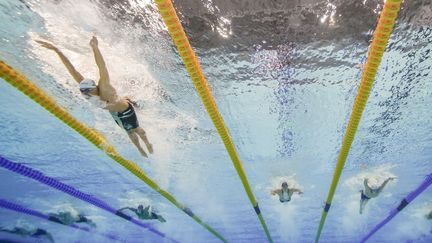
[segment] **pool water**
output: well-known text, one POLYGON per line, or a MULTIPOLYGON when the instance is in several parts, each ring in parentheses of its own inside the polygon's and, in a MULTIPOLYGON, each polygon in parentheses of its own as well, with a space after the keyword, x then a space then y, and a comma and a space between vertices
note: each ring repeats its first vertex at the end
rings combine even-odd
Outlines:
MULTIPOLYGON (((310 242, 314 240, 341 144, 361 75, 371 37, 384 2, 380 0, 298 0, 278 1, 256 0, 174 0, 176 9, 200 61, 218 106, 237 148, 250 184, 274 242, 310 242), (304 193, 283 204, 269 193, 283 181, 300 188, 304 193)), ((267 242, 266 236, 221 140, 200 100, 154 3, 149 0, 126 0, 121 2, 109 0, 80 1, 64 0, 0 0, 0 59, 24 74, 79 120, 103 133, 123 157, 134 161, 154 180, 230 242, 267 242), (117 126, 108 112, 93 106, 80 94, 78 86, 54 52, 41 47, 35 40, 47 40, 58 46, 84 76, 98 80, 98 71, 88 42, 96 34, 114 86, 122 96, 128 96, 139 104, 137 116, 156 152, 147 159, 142 157, 122 129, 117 126)), ((432 2, 428 0, 404 1, 384 56, 337 189, 321 238, 321 242, 357 242, 411 191, 415 189, 432 170, 432 25, 432 2), (367 176, 377 185, 386 178, 395 176, 378 198, 370 200, 363 214, 359 214, 360 191, 367 176)), ((55 117, 0 78, 0 155, 25 165, 105 201, 116 208, 152 205, 168 222, 148 221, 152 227, 181 242, 221 242, 216 237, 55 117)), ((97 224, 96 232, 115 235, 125 242, 170 242, 91 205, 0 167, 0 198, 46 213, 68 210, 84 213, 97 224)), ((432 209, 432 190, 428 189, 371 238, 369 242, 432 242, 432 221, 425 218, 432 209)), ((84 232, 5 209, 0 209, 0 227, 43 228, 51 234, 56 242, 104 242, 108 240, 95 233, 84 232)))

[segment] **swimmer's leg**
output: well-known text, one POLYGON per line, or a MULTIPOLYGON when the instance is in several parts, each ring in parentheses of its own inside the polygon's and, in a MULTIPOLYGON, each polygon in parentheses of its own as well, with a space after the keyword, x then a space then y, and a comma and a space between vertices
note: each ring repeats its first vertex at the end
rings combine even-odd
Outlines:
POLYGON ((139 142, 139 139, 137 134, 136 134, 133 130, 128 132, 128 135, 131 140, 140 152, 142 156, 147 157, 148 157, 144 150, 141 146, 139 142))
POLYGON ((362 212, 363 212, 366 205, 369 200, 367 199, 361 199, 360 204, 360 209, 359 213, 362 214, 362 212))
POLYGON ((78 221, 77 219, 76 223, 85 223, 94 228, 96 227, 96 224, 91 221, 91 220, 86 217, 82 215, 78 215, 78 221))
POLYGON ((151 155, 153 153, 153 149, 152 144, 151 144, 146 136, 146 134, 143 128, 139 127, 135 129, 136 132, 144 142, 145 143, 148 150, 151 155))
POLYGON ((160 215, 155 214, 155 219, 159 220, 161 222, 166 222, 166 220, 160 215))

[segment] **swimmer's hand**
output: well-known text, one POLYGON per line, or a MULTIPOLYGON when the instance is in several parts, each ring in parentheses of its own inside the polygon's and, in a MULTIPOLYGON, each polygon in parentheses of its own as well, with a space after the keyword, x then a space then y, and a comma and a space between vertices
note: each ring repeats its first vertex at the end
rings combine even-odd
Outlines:
POLYGON ((48 42, 40 40, 34 40, 38 43, 42 45, 41 46, 46 48, 52 50, 56 51, 58 49, 55 46, 48 42))
POLYGON ((90 43, 89 43, 91 47, 95 48, 98 47, 98 41, 96 37, 97 36, 93 36, 91 40, 90 39, 90 43))

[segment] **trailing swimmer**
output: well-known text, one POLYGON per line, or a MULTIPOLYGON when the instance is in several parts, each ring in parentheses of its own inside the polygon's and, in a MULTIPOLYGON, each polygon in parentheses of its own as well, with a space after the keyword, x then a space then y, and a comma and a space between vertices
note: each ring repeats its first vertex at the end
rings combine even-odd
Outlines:
POLYGON ((61 211, 62 212, 54 213, 50 213, 49 216, 49 220, 52 221, 65 225, 69 225, 77 223, 82 223, 86 224, 91 227, 95 228, 96 224, 91 220, 85 216, 81 214, 72 214, 71 212, 67 212, 61 211))
POLYGON ((160 221, 161 222, 166 222, 166 221, 162 216, 155 213, 150 206, 148 206, 144 208, 143 205, 139 205, 138 208, 126 207, 119 209, 118 212, 121 212, 125 210, 129 210, 133 212, 137 215, 139 219, 144 220, 149 220, 156 219, 160 221))
POLYGON ((301 194, 304 192, 299 189, 292 187, 291 188, 289 187, 287 182, 285 181, 284 181, 281 186, 282 187, 271 191, 271 195, 278 195, 279 197, 279 201, 282 203, 288 202, 292 199, 291 198, 295 191, 296 192, 299 194, 301 194))
POLYGON ((361 215, 364 210, 365 206, 370 199, 378 197, 378 196, 382 191, 388 182, 396 178, 394 177, 389 177, 379 186, 373 186, 371 187, 368 183, 369 179, 367 178, 364 179, 364 183, 363 183, 365 188, 364 190, 360 190, 361 195, 360 204, 360 210, 359 212, 361 215))
POLYGON ((131 140, 140 152, 142 156, 147 157, 147 154, 141 146, 139 141, 139 137, 144 142, 150 154, 153 153, 153 149, 152 145, 149 141, 143 128, 140 127, 134 108, 135 103, 128 98, 124 97, 122 98, 118 97, 117 93, 113 86, 111 85, 108 71, 101 53, 98 47, 98 40, 94 35, 90 42, 94 55, 95 60, 98 67, 100 76, 98 84, 96 84, 94 80, 83 77, 75 68, 65 55, 55 46, 47 42, 38 40, 36 41, 44 47, 53 51, 56 52, 67 69, 72 76, 79 84, 80 92, 93 104, 100 108, 108 110, 116 123, 126 131, 131 140))
MULTIPOLYGON (((50 233, 48 233, 45 229, 35 228, 31 230, 20 227, 15 227, 12 229, 8 229, 1 227, 0 228, 0 232, 8 233, 21 236, 22 237, 30 237, 35 239, 31 241, 34 242, 44 242, 48 241, 50 242, 54 242, 54 240, 50 233)), ((0 233, 0 242, 15 242, 8 239, 3 239, 3 235, 2 237, 0 233)))

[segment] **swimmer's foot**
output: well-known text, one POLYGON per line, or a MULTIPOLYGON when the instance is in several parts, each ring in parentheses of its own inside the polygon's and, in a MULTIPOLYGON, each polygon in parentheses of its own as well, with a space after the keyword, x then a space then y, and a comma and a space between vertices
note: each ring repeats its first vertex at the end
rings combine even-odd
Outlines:
POLYGON ((88 222, 88 225, 93 228, 96 228, 96 224, 93 222, 88 222))
POLYGON ((148 150, 150 154, 153 154, 153 149, 152 144, 148 143, 149 144, 146 144, 148 150))
POLYGON ((162 216, 158 216, 158 218, 157 219, 161 222, 166 222, 166 221, 162 216))
POLYGON ((143 149, 138 150, 140 151, 141 155, 147 158, 148 158, 148 156, 143 149))

